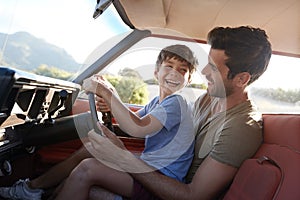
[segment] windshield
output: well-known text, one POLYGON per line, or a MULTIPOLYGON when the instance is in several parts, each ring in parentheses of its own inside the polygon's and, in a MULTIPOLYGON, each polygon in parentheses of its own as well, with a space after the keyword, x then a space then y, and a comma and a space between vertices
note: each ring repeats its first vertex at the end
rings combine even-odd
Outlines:
POLYGON ((70 0, 45 0, 41 1, 31 0, 9 0, 0 0, 0 16, 1 20, 0 27, 0 65, 12 67, 34 73, 67 80, 72 78, 75 74, 87 67, 87 63, 91 62, 91 58, 87 59, 94 49, 102 43, 110 38, 128 31, 129 29, 121 20, 113 6, 111 6, 99 17, 95 20, 93 17, 96 1, 92 0, 78 0, 74 1, 70 0))

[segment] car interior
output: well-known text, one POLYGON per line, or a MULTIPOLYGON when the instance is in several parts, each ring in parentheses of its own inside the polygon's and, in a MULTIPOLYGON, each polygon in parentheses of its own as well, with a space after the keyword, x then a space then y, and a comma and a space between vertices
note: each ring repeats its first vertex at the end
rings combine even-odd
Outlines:
MULTIPOLYGON (((84 118, 88 119, 94 124, 98 119, 112 129, 125 144, 128 149, 134 153, 138 154, 144 149, 144 139, 131 137, 120 129, 117 123, 109 113, 96 113, 92 104, 93 99, 81 91, 81 85, 84 79, 94 74, 100 74, 114 67, 114 63, 123 56, 145 46, 156 50, 167 44, 178 43, 190 43, 195 46, 195 51, 202 45, 206 44, 206 35, 211 28, 217 26, 236 26, 247 24, 265 28, 272 44, 273 54, 278 55, 300 58, 300 1, 295 0, 277 1, 263 1, 259 0, 247 1, 234 0, 224 1, 190 0, 189 2, 174 0, 97 0, 95 10, 91 12, 96 21, 108 7, 114 7, 124 24, 129 27, 130 31, 110 43, 111 48, 101 48, 102 54, 93 59, 91 63, 71 81, 66 81, 33 74, 3 66, 0 67, 0 165, 0 186, 10 185, 20 178, 35 177, 44 172, 57 163, 65 159, 82 146, 87 133, 79 133, 76 120, 84 118)), ((295 113, 288 113, 270 112, 262 113, 263 119, 263 143, 253 158, 246 160, 242 165, 223 199, 300 199, 300 113, 297 109, 295 113)), ((128 106, 134 111, 139 110, 141 106, 129 102, 128 106)))

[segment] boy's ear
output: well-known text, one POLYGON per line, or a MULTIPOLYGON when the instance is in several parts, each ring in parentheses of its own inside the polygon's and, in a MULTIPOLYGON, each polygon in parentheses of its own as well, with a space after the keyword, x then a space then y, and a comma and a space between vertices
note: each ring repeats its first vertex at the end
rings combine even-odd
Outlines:
POLYGON ((188 84, 190 84, 192 81, 192 75, 190 73, 188 80, 188 84))
POLYGON ((189 78, 185 86, 187 86, 193 81, 191 80, 193 79, 189 78))
POLYGON ((156 68, 154 71, 154 75, 157 80, 158 80, 158 70, 156 68))

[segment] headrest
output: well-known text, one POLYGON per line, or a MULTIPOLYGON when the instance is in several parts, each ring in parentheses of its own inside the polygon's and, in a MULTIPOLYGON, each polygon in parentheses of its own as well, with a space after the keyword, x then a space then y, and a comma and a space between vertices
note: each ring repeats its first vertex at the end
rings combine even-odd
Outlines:
POLYGON ((267 143, 277 144, 288 147, 295 150, 300 151, 300 114, 264 114, 263 117, 264 142, 267 143))

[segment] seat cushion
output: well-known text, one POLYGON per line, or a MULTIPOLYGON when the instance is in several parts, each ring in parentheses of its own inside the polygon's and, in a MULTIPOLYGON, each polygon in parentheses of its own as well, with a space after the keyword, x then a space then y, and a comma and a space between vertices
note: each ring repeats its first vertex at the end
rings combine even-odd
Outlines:
POLYGON ((259 159, 247 159, 243 164, 239 170, 235 179, 229 190, 226 194, 224 198, 226 200, 235 200, 239 199, 248 200, 260 200, 272 199, 277 191, 282 180, 282 176, 280 168, 270 162, 266 161, 264 162, 260 162, 259 159))
POLYGON ((264 116, 263 114, 263 125, 264 141, 265 143, 278 144, 283 146, 287 146, 298 151, 300 151, 300 115, 286 114, 268 114, 270 115, 265 114, 264 116))

